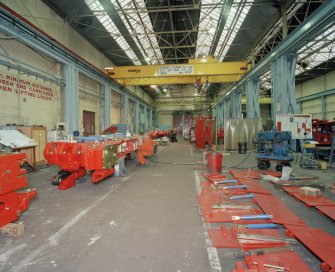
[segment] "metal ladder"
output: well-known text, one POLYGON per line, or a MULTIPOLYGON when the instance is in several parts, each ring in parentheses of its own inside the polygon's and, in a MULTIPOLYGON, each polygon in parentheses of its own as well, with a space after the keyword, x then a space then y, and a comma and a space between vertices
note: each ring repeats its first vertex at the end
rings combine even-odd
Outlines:
POLYGON ((335 135, 333 135, 332 140, 331 149, 329 159, 329 165, 334 165, 335 159, 335 135))

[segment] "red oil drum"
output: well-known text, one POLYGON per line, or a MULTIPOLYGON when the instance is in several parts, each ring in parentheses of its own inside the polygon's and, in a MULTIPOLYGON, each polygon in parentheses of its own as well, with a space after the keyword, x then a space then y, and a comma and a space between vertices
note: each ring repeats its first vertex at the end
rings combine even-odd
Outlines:
POLYGON ((207 154, 208 168, 208 172, 211 173, 221 173, 222 169, 222 153, 220 152, 208 152, 207 154))

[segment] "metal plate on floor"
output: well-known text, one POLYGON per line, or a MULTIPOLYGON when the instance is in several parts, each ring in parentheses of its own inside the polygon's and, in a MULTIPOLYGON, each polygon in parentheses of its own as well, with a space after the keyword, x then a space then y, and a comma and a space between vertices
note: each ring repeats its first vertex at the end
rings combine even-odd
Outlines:
POLYGON ((287 230, 287 234, 291 237, 295 237, 311 251, 324 262, 322 265, 324 271, 335 271, 335 237, 329 234, 322 230, 306 226, 302 226, 284 225, 287 230))
POLYGON ((250 268, 254 268, 257 266, 253 263, 259 263, 261 262, 265 264, 282 267, 286 268, 285 272, 286 271, 295 272, 299 272, 303 271, 306 272, 310 272, 314 271, 309 268, 309 267, 301 258, 297 253, 296 253, 292 251, 288 252, 274 253, 255 256, 249 256, 245 257, 245 261, 249 269, 250 268))
POLYGON ((259 194, 255 194, 255 199, 257 203, 266 214, 270 214, 274 217, 270 220, 274 223, 281 224, 288 224, 304 226, 305 224, 303 220, 296 215, 288 208, 284 205, 280 199, 275 196, 271 195, 259 194))

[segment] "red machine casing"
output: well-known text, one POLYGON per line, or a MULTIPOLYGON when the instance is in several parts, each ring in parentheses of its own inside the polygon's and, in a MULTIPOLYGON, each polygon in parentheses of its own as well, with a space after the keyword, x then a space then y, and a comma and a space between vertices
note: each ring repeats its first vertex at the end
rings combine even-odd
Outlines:
POLYGON ((54 164, 59 166, 62 171, 58 176, 61 180, 58 188, 61 190, 69 189, 75 185, 75 180, 86 175, 86 171, 92 171, 92 182, 96 183, 109 176, 115 172, 114 165, 117 164, 119 158, 126 155, 131 152, 135 151, 137 148, 137 139, 130 138, 132 139, 116 139, 97 142, 51 142, 47 144, 44 150, 44 156, 46 159, 48 164, 54 164))
POLYGON ((313 119, 312 122, 312 132, 314 140, 318 142, 320 144, 318 145, 323 145, 327 146, 331 145, 332 141, 332 135, 334 131, 335 127, 335 121, 321 120, 317 119, 313 119))
POLYGON ((37 193, 36 189, 29 189, 25 191, 15 192, 16 190, 24 188, 28 185, 26 178, 26 170, 20 168, 21 163, 26 157, 26 153, 0 153, 0 227, 1 227, 18 219, 21 212, 27 209, 31 198, 35 197, 37 193))
POLYGON ((170 133, 168 130, 158 130, 156 131, 149 131, 149 136, 153 139, 155 139, 163 137, 169 137, 170 133))

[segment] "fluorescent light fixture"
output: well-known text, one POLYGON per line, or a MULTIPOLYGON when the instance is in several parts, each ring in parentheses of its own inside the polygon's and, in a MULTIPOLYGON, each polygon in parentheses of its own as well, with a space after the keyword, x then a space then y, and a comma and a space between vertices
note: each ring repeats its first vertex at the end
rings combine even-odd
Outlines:
POLYGON ((165 88, 162 90, 165 92, 167 92, 167 89, 165 88))
POLYGON ((151 60, 151 58, 147 56, 144 58, 147 62, 150 62, 151 60))
POLYGON ((103 69, 110 70, 114 69, 114 67, 106 67, 103 69))
POLYGON ((197 93, 194 93, 194 96, 197 96, 197 93))
POLYGON ((158 86, 153 84, 149 86, 152 88, 156 88, 158 86))

